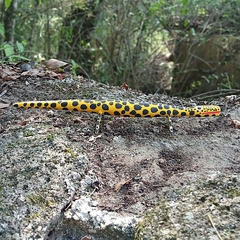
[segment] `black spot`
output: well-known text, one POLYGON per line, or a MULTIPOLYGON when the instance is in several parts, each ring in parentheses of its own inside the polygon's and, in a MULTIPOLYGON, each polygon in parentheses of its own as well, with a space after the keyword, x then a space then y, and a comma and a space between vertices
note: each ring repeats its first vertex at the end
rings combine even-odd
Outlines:
POLYGON ((125 114, 125 110, 123 110, 122 109, 121 114, 125 114))
POLYGON ((127 102, 123 101, 125 102, 122 102, 123 105, 127 105, 127 102))
MULTIPOLYGON (((147 113, 150 112, 146 109, 145 109, 142 111, 143 115, 149 114, 147 113)), ((146 117, 146 116, 145 115, 145 117, 146 117)))
POLYGON ((109 105, 111 105, 111 106, 115 103, 111 101, 110 103, 109 101, 109 105))
POLYGON ((62 108, 62 110, 70 110, 67 108, 62 108))
POLYGON ((72 104, 72 106, 75 106, 73 107, 78 106, 78 101, 73 101, 72 104))
POLYGON ((186 116, 186 112, 181 112, 181 116, 186 116))
POLYGON ((204 117, 209 117, 208 113, 207 115, 204 115, 204 117))
POLYGON ((116 103, 115 106, 117 109, 121 109, 122 108, 122 104, 118 103, 116 103))
POLYGON ((130 113, 131 115, 135 115, 136 113, 135 109, 134 111, 133 109, 130 113))
POLYGON ((43 103, 39 102, 37 104, 38 107, 42 106, 42 104, 43 103))
POLYGON ((184 110, 184 107, 177 107, 181 110, 184 110))
POLYGON ((50 104, 46 102, 47 103, 44 103, 45 108, 46 107, 50 104))
POLYGON ((79 107, 83 110, 86 110, 87 108, 88 107, 84 104, 83 104, 79 107))
POLYGON ((145 115, 147 116, 143 116, 149 118, 152 116, 149 115, 145 115))
POLYGON ((100 106, 102 104, 99 102, 98 101, 97 106, 100 106))
POLYGON ((169 109, 171 107, 168 105, 164 105, 165 110, 166 109, 169 109))
POLYGON ((57 107, 56 106, 56 103, 52 103, 49 105, 53 108, 57 107))
POLYGON ((18 107, 18 104, 13 104, 14 107, 18 107))
POLYGON ((160 110, 163 109, 163 105, 161 104, 159 104, 158 107, 160 110))
POLYGON ((199 114, 194 115, 197 117, 201 117, 201 115, 199 114))
POLYGON ((134 105, 134 109, 137 110, 141 110, 142 107, 139 105, 134 105))
POLYGON ((164 115, 165 116, 166 115, 166 111, 162 111, 161 110, 160 115, 164 115))
POLYGON ((146 107, 149 107, 149 103, 144 103, 142 104, 146 107))
POLYGON ((167 112, 168 116, 171 116, 171 110, 168 110, 167 112))
POLYGON ((121 114, 117 111, 114 111, 114 115, 119 116, 121 114))
POLYGON ((191 116, 195 114, 195 112, 194 111, 190 111, 190 114, 191 116))
POLYGON ((129 111, 130 110, 129 106, 125 106, 124 109, 125 111, 129 111))
POLYGON ((128 115, 122 115, 125 117, 131 117, 128 115))
POLYGON ((73 111, 78 111, 78 109, 74 108, 73 107, 73 111))
POLYGON ((102 107, 102 109, 107 111, 108 109, 109 111, 109 108, 107 104, 103 104, 102 107))
POLYGON ((90 109, 94 109, 92 110, 96 109, 97 105, 93 103, 90 104, 90 109))
POLYGON ((67 107, 68 103, 66 102, 62 102, 61 105, 63 108, 66 107, 67 107))
POLYGON ((141 117, 141 114, 135 114, 135 117, 141 117))
POLYGON ((173 111, 173 115, 178 115, 179 111, 174 109, 173 111))
MULTIPOLYGON (((34 105, 34 103, 30 103, 30 106, 33 107, 34 105)), ((27 106, 27 103, 24 103, 23 106, 27 106)))
POLYGON ((155 107, 153 107, 150 109, 152 113, 154 113, 158 111, 159 110, 155 107))
POLYGON ((108 112, 104 112, 104 115, 112 115, 108 112))

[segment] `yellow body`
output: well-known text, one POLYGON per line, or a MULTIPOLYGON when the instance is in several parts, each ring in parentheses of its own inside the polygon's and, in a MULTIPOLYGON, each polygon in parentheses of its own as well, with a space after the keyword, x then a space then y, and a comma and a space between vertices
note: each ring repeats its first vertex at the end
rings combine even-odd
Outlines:
POLYGON ((185 116, 201 117, 218 116, 220 115, 221 110, 219 106, 210 105, 206 106, 184 107, 176 107, 168 105, 162 104, 157 104, 143 103, 122 101, 108 100, 104 101, 88 100, 57 100, 53 101, 32 101, 12 103, 14 107, 23 108, 38 108, 49 109, 64 110, 84 112, 89 112, 98 113, 99 115, 95 131, 96 135, 99 132, 101 120, 103 115, 107 115, 129 117, 168 117, 169 123, 170 136, 173 137, 173 130, 171 117, 176 116, 178 117, 185 116))
POLYGON ((221 110, 219 106, 210 105, 210 106, 181 107, 176 107, 168 105, 162 104, 155 104, 143 103, 109 100, 104 101, 86 100, 58 100, 54 101, 37 101, 21 102, 13 103, 13 107, 24 108, 42 108, 47 109, 66 110, 84 112, 91 112, 106 115, 120 116, 127 117, 169 117, 178 116, 176 117, 187 116, 203 117, 212 116, 219 116, 221 110))

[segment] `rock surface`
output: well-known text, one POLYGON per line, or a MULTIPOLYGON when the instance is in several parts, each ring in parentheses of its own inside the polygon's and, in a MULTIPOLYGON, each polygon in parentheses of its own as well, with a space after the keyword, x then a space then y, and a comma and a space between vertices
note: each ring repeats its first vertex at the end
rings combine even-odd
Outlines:
POLYGON ((195 184, 191 184, 181 188, 171 190, 160 203, 151 210, 139 225, 136 234, 136 240, 145 239, 160 239, 164 240, 171 239, 196 239, 200 240, 204 239, 219 239, 216 233, 216 230, 222 239, 240 239, 240 174, 230 175, 226 175, 218 173, 213 173, 206 178, 196 182, 195 184))
MULTIPOLYGON (((181 190, 179 194, 175 189, 194 189, 204 185, 208 176, 218 174, 220 182, 240 176, 240 130, 233 121, 240 121, 239 98, 230 103, 221 99, 210 102, 222 106, 223 112, 219 118, 179 118, 173 119, 175 138, 169 139, 167 119, 157 118, 153 119, 104 117, 101 134, 97 136, 93 135, 97 115, 93 114, 47 110, 6 108, 0 110, 0 239, 85 239, 105 240, 115 236, 119 239, 133 239, 135 227, 149 210, 159 203, 156 208, 164 203, 164 208, 168 210, 171 205, 176 216, 170 215, 174 222, 175 234, 172 239, 187 239, 193 228, 208 232, 211 231, 209 239, 216 239, 217 235, 212 229, 206 216, 199 218, 194 201, 198 199, 198 195, 189 196, 190 206, 185 202, 183 213, 175 209, 183 202, 181 190), (182 218, 186 222, 191 221, 191 227, 187 228, 181 222, 182 218), (187 229, 179 233, 179 229, 187 229), (201 185, 198 179, 203 179, 201 185)), ((25 79, 9 83, 8 91, 2 97, 3 103, 30 100, 81 99, 107 99, 132 100, 142 102, 160 102, 174 105, 187 106, 191 104, 210 104, 206 102, 194 102, 162 95, 148 95, 115 87, 111 87, 81 78, 63 80, 25 79)), ((209 210, 203 201, 200 205, 199 213, 210 214, 224 240, 227 235, 226 229, 216 217, 223 215, 217 206, 221 206, 220 195, 224 192, 223 201, 234 207, 233 199, 237 202, 238 198, 225 191, 214 182, 213 188, 208 187, 200 188, 199 193, 209 196, 205 202, 212 202, 212 195, 208 192, 212 189, 217 196, 215 209, 209 210)), ((138 237, 154 239, 155 231, 151 237, 148 230, 138 228, 138 237)), ((237 216, 235 208, 230 207, 229 214, 234 222, 237 216)), ((164 224, 165 233, 173 226, 171 220, 164 224)), ((239 231, 239 225, 234 223, 234 234, 239 231)), ((156 219, 161 222, 160 215, 156 219)), ((154 225, 149 228, 155 229, 154 225)))

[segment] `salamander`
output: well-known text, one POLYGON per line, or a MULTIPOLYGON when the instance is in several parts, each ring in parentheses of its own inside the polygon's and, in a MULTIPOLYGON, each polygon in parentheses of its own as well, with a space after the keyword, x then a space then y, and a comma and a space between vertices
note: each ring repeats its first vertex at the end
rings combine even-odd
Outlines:
POLYGON ((218 106, 212 105, 199 106, 187 107, 177 107, 160 103, 156 103, 156 104, 144 102, 142 103, 138 102, 109 100, 100 101, 94 100, 77 100, 64 100, 42 101, 34 101, 16 102, 11 105, 18 108, 36 108, 49 109, 64 110, 96 113, 98 114, 98 118, 95 130, 95 133, 98 134, 100 129, 101 120, 103 115, 107 115, 127 117, 167 117, 169 122, 170 137, 173 137, 172 117, 181 117, 185 116, 194 117, 206 117, 219 116, 222 109, 218 106))

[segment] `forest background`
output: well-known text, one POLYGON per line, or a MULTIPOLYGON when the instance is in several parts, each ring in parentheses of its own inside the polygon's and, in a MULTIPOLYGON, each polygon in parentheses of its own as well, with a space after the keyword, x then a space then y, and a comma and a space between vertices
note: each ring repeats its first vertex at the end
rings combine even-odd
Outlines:
POLYGON ((1 65, 22 60, 39 62, 47 59, 54 58, 68 62, 72 65, 72 73, 96 80, 105 84, 116 85, 128 84, 131 88, 141 90, 146 93, 166 93, 171 95, 204 99, 240 93, 240 0, 139 0, 67 0, 0 0, 1 11, 0 22, 0 49, 1 65))

